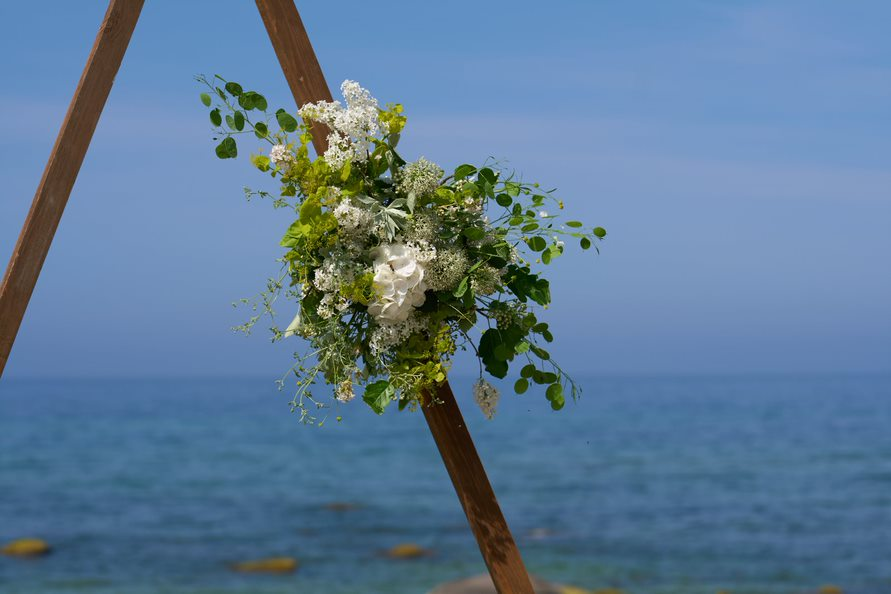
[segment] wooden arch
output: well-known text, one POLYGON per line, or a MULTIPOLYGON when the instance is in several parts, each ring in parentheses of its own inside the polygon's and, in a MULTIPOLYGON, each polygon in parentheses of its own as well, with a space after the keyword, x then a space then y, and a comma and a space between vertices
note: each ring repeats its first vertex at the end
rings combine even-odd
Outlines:
MULTIPOLYGON (((144 0, 110 0, 109 6, 53 148, 0 287, 0 372, 1 376, 49 248, 140 14, 144 0)), ((430 400, 438 402, 423 407, 424 415, 499 594, 534 594, 529 577, 448 383, 444 383, 430 400)), ((293 0, 255 0, 278 59, 298 106, 310 102, 333 98, 293 0)), ((319 129, 312 140, 319 155, 327 149, 327 135, 319 129)))

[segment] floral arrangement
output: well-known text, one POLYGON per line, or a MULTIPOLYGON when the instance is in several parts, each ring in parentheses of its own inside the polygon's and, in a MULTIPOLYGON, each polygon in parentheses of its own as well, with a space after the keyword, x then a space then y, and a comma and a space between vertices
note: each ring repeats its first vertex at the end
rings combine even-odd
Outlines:
POLYGON ((542 345, 554 340, 547 323, 538 320, 537 305, 545 309, 551 301, 549 283, 537 269, 561 256, 569 239, 588 250, 606 235, 604 229, 569 220, 562 223, 549 209, 563 210, 563 203, 535 184, 525 183, 494 165, 460 165, 450 173, 424 158, 408 163, 395 151, 407 119, 400 104, 388 104, 382 109, 368 91, 351 80, 341 86, 344 102, 319 102, 302 106, 295 116, 282 109, 270 114, 264 96, 219 77, 197 77, 209 90, 200 95, 217 135, 216 155, 224 160, 238 155, 237 136, 249 135, 269 144, 267 151, 250 156, 254 166, 281 184, 277 194, 246 189, 247 198, 262 197, 291 212, 293 220, 280 241, 284 250, 282 275, 271 280, 256 300, 241 300, 254 308, 253 316, 239 329, 248 332, 263 315, 273 316, 273 341, 299 335, 310 342, 308 352, 295 354, 295 364, 278 383, 293 375, 297 390, 291 405, 305 421, 316 422, 315 410, 330 406, 315 390, 321 379, 332 386, 335 402, 349 402, 361 386, 363 400, 379 415, 394 401, 400 409, 426 403, 445 380, 455 351, 472 349, 480 362, 480 377, 473 390, 486 417, 493 417, 499 391, 482 377, 484 371, 496 378, 505 378, 512 363, 522 364, 513 390, 524 394, 532 384, 541 385, 553 410, 562 409, 567 391, 575 399, 580 390, 542 345), (283 329, 275 325, 273 306, 282 295, 295 303, 296 317, 283 329), (310 154, 312 122, 327 127, 327 151, 314 159, 310 154))

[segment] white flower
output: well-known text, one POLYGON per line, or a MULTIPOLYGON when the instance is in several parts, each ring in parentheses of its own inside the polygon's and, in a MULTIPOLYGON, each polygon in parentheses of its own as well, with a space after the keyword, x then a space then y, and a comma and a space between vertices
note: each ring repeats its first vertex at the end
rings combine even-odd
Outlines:
POLYGON ((541 218, 547 218, 549 217, 549 213, 547 211, 543 210, 539 212, 540 219, 541 218))
POLYGON ((423 304, 425 300, 424 266, 418 260, 418 254, 416 249, 401 243, 379 245, 372 251, 374 276, 374 285, 376 297, 368 306, 369 313, 382 323, 406 322, 413 309, 423 304))
POLYGON ((437 189, 444 173, 443 169, 422 157, 416 162, 407 164, 399 174, 397 186, 398 191, 407 196, 412 193, 419 198, 432 193, 437 189))
POLYGON ((343 402, 350 402, 355 396, 353 389, 353 385, 351 379, 346 379, 337 386, 335 393, 336 400, 343 402))
POLYGON ((496 408, 500 395, 498 389, 481 377, 473 386, 473 394, 476 401, 486 418, 490 420, 495 416, 496 408))
POLYGON ((369 145, 369 138, 373 137, 381 131, 379 116, 378 102, 369 92, 354 81, 345 80, 340 88, 346 102, 346 108, 339 101, 309 103, 300 108, 298 112, 302 118, 324 124, 332 130, 328 138, 329 147, 324 155, 325 160, 333 169, 339 169, 349 161, 366 161, 369 145))
POLYGON ((273 164, 285 171, 289 169, 293 160, 293 157, 286 145, 276 144, 270 150, 269 157, 273 164))

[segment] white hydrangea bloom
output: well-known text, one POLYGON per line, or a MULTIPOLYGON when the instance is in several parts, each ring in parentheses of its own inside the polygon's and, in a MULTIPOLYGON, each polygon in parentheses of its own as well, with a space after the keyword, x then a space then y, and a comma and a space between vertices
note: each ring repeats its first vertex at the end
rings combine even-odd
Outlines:
POLYGON ((368 306, 369 313, 380 322, 385 324, 406 321, 413 310, 425 302, 424 268, 418 257, 418 250, 411 246, 399 243, 380 245, 372 250, 374 277, 374 285, 376 297, 368 306))
POLYGON ((473 392, 474 398, 486 418, 490 420, 494 417, 498 401, 500 397, 498 389, 481 377, 473 386, 473 392))

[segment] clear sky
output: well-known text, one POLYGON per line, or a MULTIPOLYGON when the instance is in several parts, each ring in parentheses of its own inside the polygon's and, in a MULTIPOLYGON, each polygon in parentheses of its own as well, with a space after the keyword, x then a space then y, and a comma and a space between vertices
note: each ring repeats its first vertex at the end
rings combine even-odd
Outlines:
MULTIPOLYGON (((345 78, 357 79, 381 100, 404 102, 410 120, 401 147, 407 157, 425 156, 446 166, 493 157, 506 159, 527 178, 558 189, 573 217, 606 227, 611 232, 600 256, 574 253, 552 267, 555 307, 548 315, 558 338, 554 351, 575 372, 659 373, 891 371, 891 36, 891 4, 884 2, 467 2, 297 2, 332 88, 345 78)), ((277 268, 278 240, 289 222, 287 213, 242 200, 242 186, 271 187, 246 161, 217 161, 193 75, 218 73, 266 94, 273 106, 294 106, 253 2, 148 0, 40 279, 7 369, 9 376, 271 374, 286 368, 291 348, 269 345, 264 332, 245 339, 228 330, 243 318, 229 303, 254 293, 277 268)), ((2 79, 0 259, 8 259, 105 8, 101 0, 51 1, 38 13, 29 2, 0 3, 2 79)))

